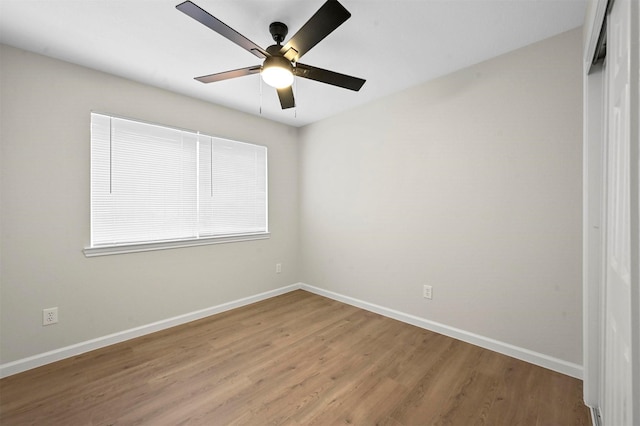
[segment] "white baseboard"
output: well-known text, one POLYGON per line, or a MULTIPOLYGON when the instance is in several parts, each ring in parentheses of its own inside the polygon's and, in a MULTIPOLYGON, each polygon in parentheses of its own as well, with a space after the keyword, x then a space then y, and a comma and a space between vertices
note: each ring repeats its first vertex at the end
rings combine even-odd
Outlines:
POLYGON ((120 332, 101 337, 29 357, 0 365, 0 378, 9 376, 54 362, 128 340, 183 324, 270 298, 301 288, 299 283, 240 299, 178 316, 120 332))
POLYGON ((302 283, 298 283, 277 289, 178 316, 83 342, 0 365, 0 378, 5 377, 54 362, 155 332, 193 321, 300 289, 413 325, 432 331, 540 366, 577 378, 582 379, 582 366, 482 336, 422 318, 302 283))
POLYGON ((582 380, 583 370, 582 366, 543 354, 459 329, 395 310, 329 291, 302 283, 300 283, 300 288, 307 291, 369 311, 447 336, 518 359, 582 380))

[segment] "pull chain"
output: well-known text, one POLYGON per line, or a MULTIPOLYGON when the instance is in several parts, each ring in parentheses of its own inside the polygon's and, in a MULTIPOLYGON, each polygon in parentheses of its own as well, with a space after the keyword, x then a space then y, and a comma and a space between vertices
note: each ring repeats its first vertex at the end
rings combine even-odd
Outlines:
POLYGON ((262 91, 262 78, 260 74, 259 79, 259 95, 260 99, 259 106, 259 114, 262 115, 262 104, 263 100, 262 91))

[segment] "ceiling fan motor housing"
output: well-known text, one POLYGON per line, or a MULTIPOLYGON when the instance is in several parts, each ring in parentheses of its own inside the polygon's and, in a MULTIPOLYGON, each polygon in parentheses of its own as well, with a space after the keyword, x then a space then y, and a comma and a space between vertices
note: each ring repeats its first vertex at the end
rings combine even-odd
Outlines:
POLYGON ((266 58, 263 63, 263 68, 276 67, 289 70, 291 73, 293 68, 291 62, 283 56, 279 55, 277 55, 266 58))

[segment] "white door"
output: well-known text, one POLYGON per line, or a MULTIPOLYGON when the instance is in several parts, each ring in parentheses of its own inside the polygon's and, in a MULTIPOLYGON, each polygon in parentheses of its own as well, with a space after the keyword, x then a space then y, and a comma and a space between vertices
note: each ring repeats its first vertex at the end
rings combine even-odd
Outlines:
POLYGON ((603 407, 601 411, 605 425, 631 425, 633 421, 632 383, 633 379, 631 333, 631 226, 630 167, 638 167, 631 164, 630 141, 630 30, 631 0, 615 0, 608 19, 607 34, 607 74, 608 96, 607 119, 608 123, 607 152, 607 179, 606 188, 607 198, 605 307, 603 407))

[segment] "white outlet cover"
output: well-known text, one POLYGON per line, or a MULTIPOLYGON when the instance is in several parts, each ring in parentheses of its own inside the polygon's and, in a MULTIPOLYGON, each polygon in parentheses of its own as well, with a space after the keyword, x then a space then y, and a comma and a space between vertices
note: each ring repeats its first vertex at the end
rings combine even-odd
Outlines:
POLYGON ((424 285, 423 290, 423 297, 428 299, 432 299, 432 286, 426 285, 424 285))
POLYGON ((43 326, 54 324, 58 322, 58 307, 53 307, 55 308, 51 308, 43 309, 43 326))

